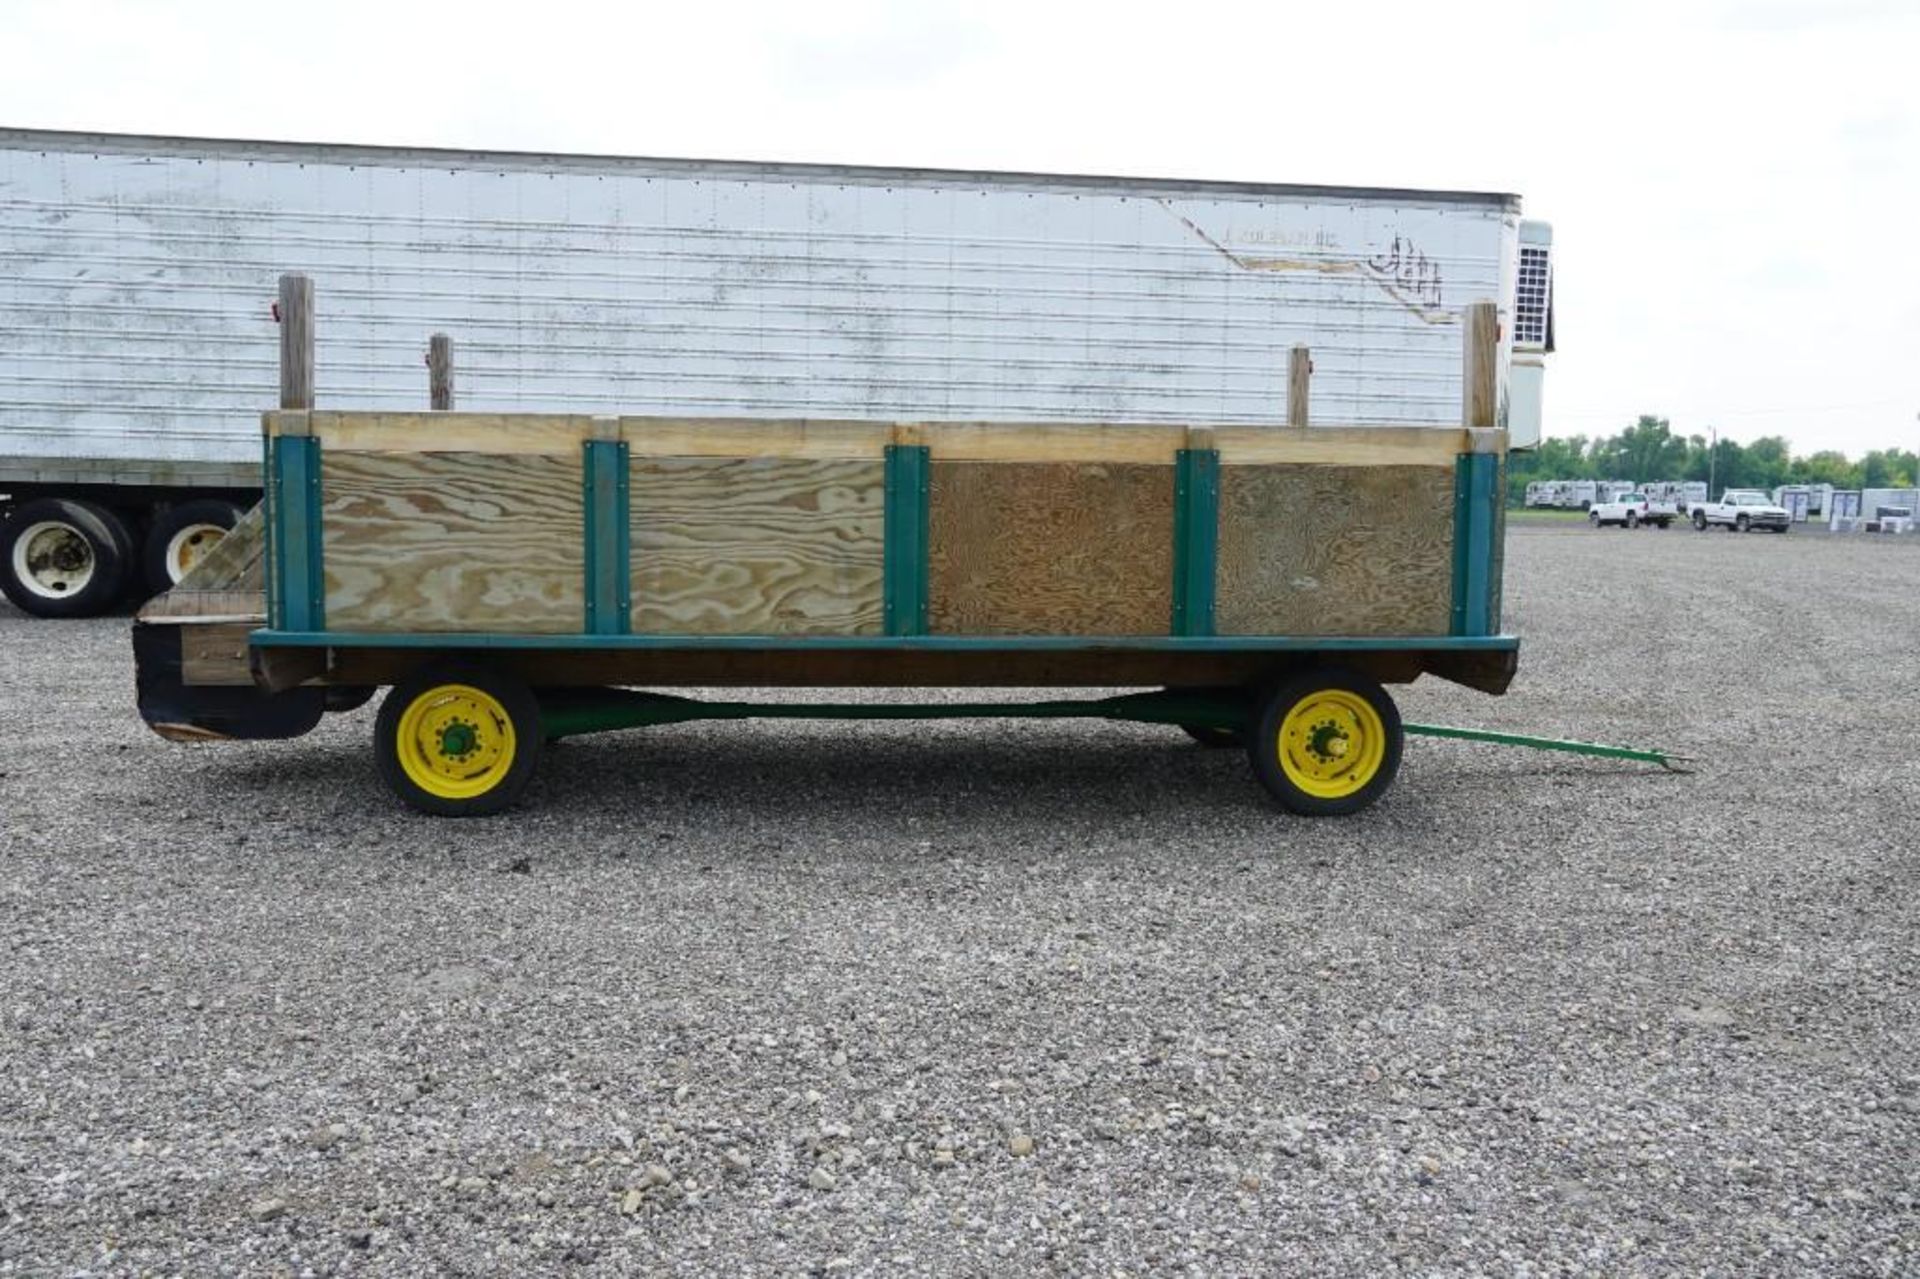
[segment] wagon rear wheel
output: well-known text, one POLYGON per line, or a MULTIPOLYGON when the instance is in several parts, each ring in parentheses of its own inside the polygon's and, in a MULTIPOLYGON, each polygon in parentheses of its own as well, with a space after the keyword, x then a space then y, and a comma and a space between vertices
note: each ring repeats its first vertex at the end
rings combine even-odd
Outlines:
POLYGON ((526 790, 543 743, 538 703, 526 685, 510 675, 479 666, 451 664, 430 669, 394 687, 383 702, 375 726, 376 761, 382 777, 394 794, 412 809, 438 816, 479 816, 497 813, 510 805, 526 790))
POLYGON ((1391 785, 1400 763, 1405 736, 1397 708, 1380 684, 1368 677, 1340 668, 1318 668, 1290 678, 1273 690, 1264 703, 1246 747, 1255 775, 1281 805, 1296 814, 1319 816, 1352 814, 1373 804, 1391 785))

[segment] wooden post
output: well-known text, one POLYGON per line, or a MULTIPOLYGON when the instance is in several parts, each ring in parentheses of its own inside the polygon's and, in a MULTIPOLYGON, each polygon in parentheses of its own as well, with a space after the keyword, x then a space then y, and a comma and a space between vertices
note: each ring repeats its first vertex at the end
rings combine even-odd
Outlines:
POLYGON ((1287 420, 1289 427, 1305 428, 1309 423, 1309 386, 1312 369, 1309 347, 1297 344, 1291 348, 1288 387, 1287 420))
POLYGON ((430 396, 430 408, 436 411, 451 411, 454 405, 453 366, 452 343, 450 336, 443 333, 431 334, 427 363, 429 370, 430 396))
POLYGON ((292 410, 311 410, 314 406, 314 325, 312 280, 304 274, 289 274, 280 276, 278 296, 280 335, 280 408, 292 410))
POLYGON ((1497 425, 1497 363, 1499 336, 1498 307, 1494 301, 1469 303, 1464 316, 1463 425, 1472 428, 1491 428, 1497 425))

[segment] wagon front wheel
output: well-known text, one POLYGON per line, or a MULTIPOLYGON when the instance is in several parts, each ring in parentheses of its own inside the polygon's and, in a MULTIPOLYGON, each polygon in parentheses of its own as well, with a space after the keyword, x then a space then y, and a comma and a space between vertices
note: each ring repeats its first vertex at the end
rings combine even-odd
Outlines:
POLYGON ((426 671, 394 687, 383 702, 375 726, 376 761, 383 780, 400 800, 418 811, 439 816, 479 816, 497 813, 512 804, 528 785, 543 742, 537 699, 523 683, 511 676, 477 666, 445 666, 426 671))
POLYGON ((1404 736, 1399 712, 1383 688, 1370 678, 1338 668, 1321 668, 1286 680, 1267 697, 1246 748, 1256 776, 1283 808, 1311 817, 1352 814, 1373 804, 1390 786, 1400 765, 1404 736))

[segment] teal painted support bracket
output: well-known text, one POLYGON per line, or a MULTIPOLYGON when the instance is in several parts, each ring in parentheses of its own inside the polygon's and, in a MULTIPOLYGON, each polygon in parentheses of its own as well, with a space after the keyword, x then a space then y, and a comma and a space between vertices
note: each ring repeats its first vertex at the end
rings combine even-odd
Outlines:
POLYGON ((624 442, 592 440, 584 444, 583 493, 585 560, 585 633, 600 636, 629 634, 631 624, 631 531, 629 489, 629 448, 624 442))
POLYGON ((277 436, 271 443, 268 494, 271 533, 269 566, 274 578, 270 594, 276 626, 295 631, 324 632, 324 575, 322 555, 320 446, 318 440, 308 436, 277 436))
POLYGON ((1219 514, 1219 455, 1217 450, 1182 449, 1175 456, 1174 544, 1172 634, 1178 636, 1206 636, 1214 634, 1214 622, 1219 514))
POLYGON ((283 613, 279 601, 278 539, 276 533, 276 506, 274 501, 275 475, 273 445, 274 437, 263 434, 261 483, 263 512, 264 554, 264 580, 267 616, 271 626, 280 627, 283 623, 283 613))
POLYGON ((1497 531, 1500 514, 1498 501, 1499 459, 1496 454, 1463 454, 1457 458, 1454 521, 1454 544, 1451 633, 1458 636, 1485 636, 1497 631, 1496 611, 1498 558, 1497 531))
POLYGON ((885 450, 883 536, 883 610, 885 635, 900 637, 925 635, 928 628, 928 563, 930 476, 929 450, 922 446, 888 445, 885 450))

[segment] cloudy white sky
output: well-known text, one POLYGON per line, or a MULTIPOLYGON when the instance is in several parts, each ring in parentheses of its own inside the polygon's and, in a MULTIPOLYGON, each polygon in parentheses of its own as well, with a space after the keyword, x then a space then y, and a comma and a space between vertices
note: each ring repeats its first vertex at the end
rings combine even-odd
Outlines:
POLYGON ((1645 411, 1669 416, 1680 431, 1787 435, 1799 451, 1920 445, 1920 2, 1744 0, 1485 5, 1461 1, 1230 4, 856 3, 488 4, 83 3, 0 0, 0 125, 376 143, 1507 190, 1555 226, 1558 352, 1548 369, 1548 433, 1609 433, 1645 411))

